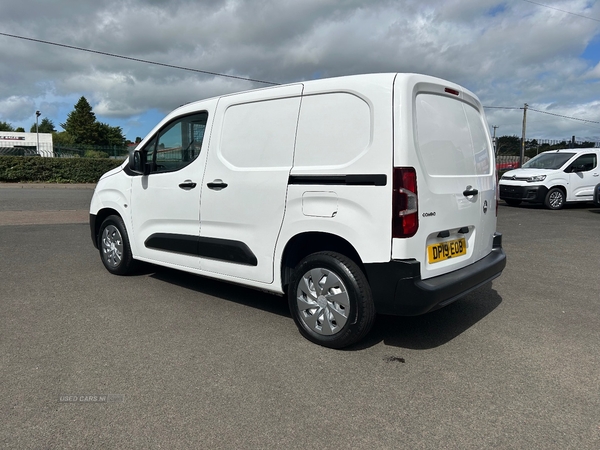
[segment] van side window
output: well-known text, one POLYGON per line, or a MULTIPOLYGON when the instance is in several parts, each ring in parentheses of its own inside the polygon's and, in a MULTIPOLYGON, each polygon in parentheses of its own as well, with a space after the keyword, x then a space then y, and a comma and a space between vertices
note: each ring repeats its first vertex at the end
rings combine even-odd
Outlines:
POLYGON ((159 132, 158 136, 154 138, 146 145, 144 149, 147 153, 147 161, 152 163, 152 173, 169 172, 178 170, 186 166, 196 159, 200 153, 204 136, 208 115, 206 112, 196 114, 178 118, 169 124, 159 132))
POLYGON ((574 162, 570 164, 566 171, 567 172, 584 172, 592 170, 597 166, 597 159, 595 154, 585 154, 578 157, 574 162))

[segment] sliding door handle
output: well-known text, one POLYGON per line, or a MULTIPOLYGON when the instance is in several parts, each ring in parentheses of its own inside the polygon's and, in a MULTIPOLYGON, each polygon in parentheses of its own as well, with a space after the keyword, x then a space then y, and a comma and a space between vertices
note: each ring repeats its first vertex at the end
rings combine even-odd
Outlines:
POLYGON ((225 183, 220 179, 216 179, 212 182, 207 183, 207 187, 210 189, 219 191, 227 187, 229 185, 225 183))

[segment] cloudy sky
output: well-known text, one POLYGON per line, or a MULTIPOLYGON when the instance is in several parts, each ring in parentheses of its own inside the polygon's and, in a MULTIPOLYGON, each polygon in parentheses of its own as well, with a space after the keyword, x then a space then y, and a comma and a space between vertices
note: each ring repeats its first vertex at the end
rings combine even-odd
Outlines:
POLYGON ((20 0, 0 3, 0 92, 0 120, 29 130, 38 109, 59 128, 81 95, 86 96, 99 120, 121 127, 129 140, 144 135, 168 112, 181 104, 215 95, 266 86, 260 83, 204 74, 101 55, 5 36, 9 34, 193 69, 279 83, 351 74, 378 72, 412 72, 428 74, 454 81, 475 92, 486 107, 489 124, 498 126, 497 135, 521 135, 523 103, 529 103, 527 138, 565 139, 575 135, 579 139, 600 140, 600 2, 591 0, 234 0, 20 0))

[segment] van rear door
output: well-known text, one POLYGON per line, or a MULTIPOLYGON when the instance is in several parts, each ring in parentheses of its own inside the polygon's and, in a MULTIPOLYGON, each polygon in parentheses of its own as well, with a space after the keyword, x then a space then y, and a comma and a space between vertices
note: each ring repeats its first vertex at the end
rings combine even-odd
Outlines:
POLYGON ((419 222, 416 234, 411 238, 393 239, 392 254, 393 259, 401 259, 407 255, 416 255, 421 264, 421 278, 425 279, 453 271, 474 263, 491 252, 496 224, 496 187, 492 145, 482 106, 475 95, 457 85, 428 77, 412 75, 405 76, 399 75, 395 84, 397 128, 395 142, 394 167, 414 167, 416 172, 418 207, 417 218, 419 222))

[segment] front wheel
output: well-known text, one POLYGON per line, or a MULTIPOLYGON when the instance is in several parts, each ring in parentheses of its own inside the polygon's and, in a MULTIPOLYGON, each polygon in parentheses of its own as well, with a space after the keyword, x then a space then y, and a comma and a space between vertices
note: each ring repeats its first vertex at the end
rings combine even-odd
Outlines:
POLYGON ((293 272, 288 292, 288 299, 291 314, 301 334, 310 341, 326 347, 339 349, 357 342, 369 332, 375 320, 375 309, 370 288, 366 277, 356 263, 341 254, 330 252, 319 252, 308 256, 300 262, 293 272))
POLYGON ((556 187, 549 190, 546 195, 545 200, 545 206, 552 210, 556 210, 560 209, 564 206, 565 200, 565 195, 562 189, 556 187))
POLYGON ((126 229, 121 217, 115 215, 111 215, 102 222, 99 232, 98 242, 98 246, 102 262, 107 270, 113 274, 124 275, 131 273, 133 271, 135 262, 132 256, 130 245, 126 229))

